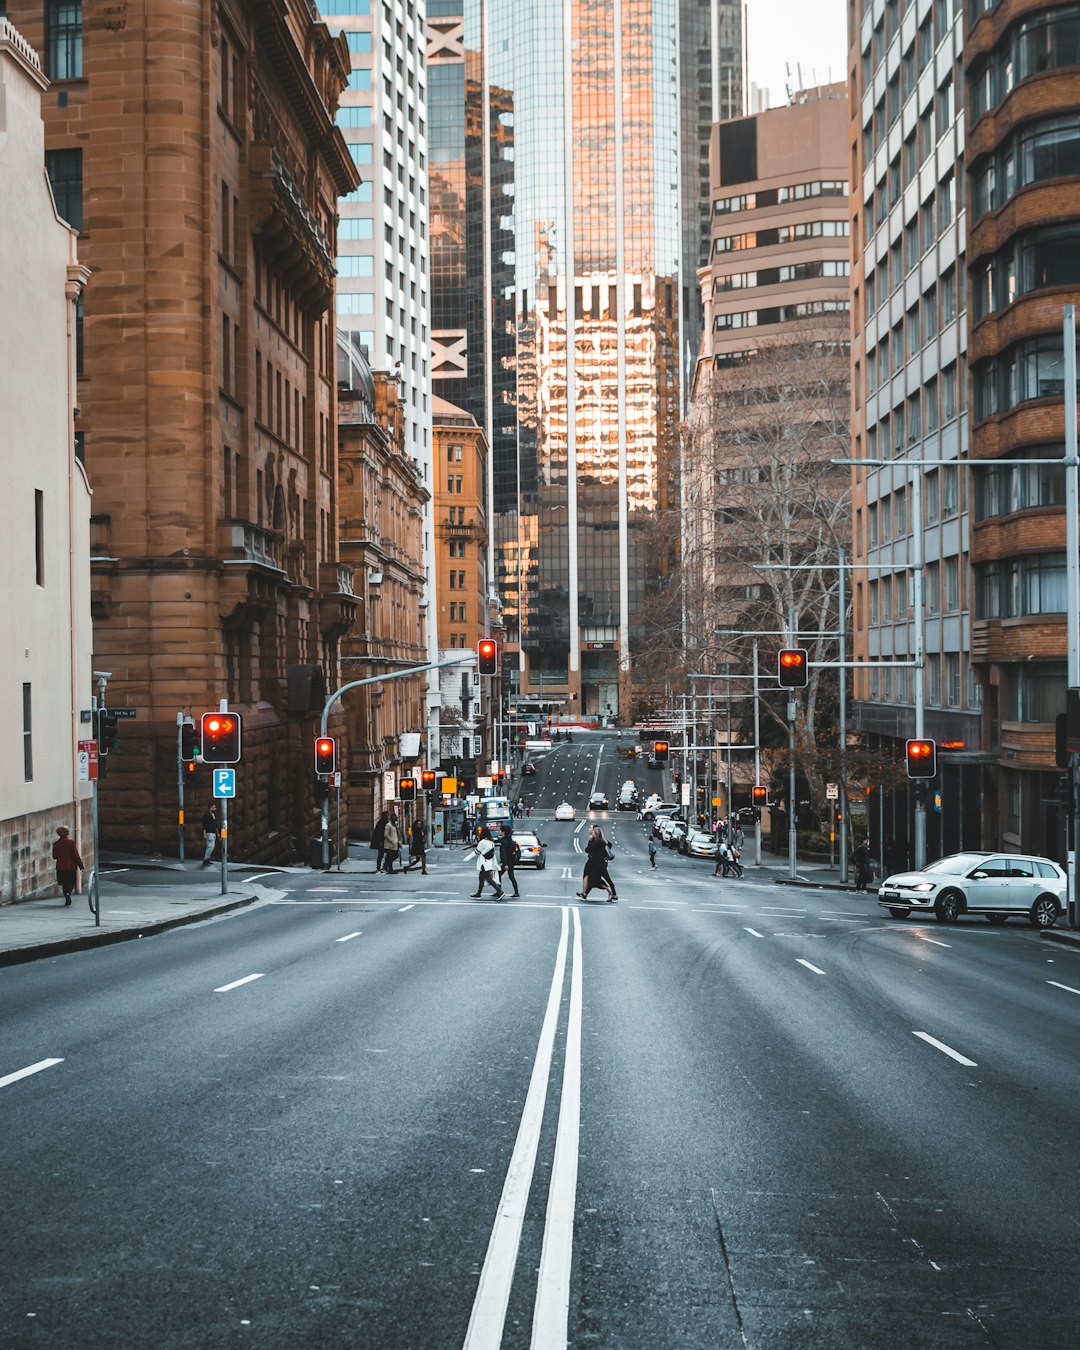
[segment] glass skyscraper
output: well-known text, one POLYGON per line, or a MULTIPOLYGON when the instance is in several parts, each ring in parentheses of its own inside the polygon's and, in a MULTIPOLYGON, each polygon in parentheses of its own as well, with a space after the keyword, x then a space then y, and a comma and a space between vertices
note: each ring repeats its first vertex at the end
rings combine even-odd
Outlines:
POLYGON ((676 504, 682 369, 697 346, 697 269, 705 260, 708 192, 699 190, 713 118, 742 110, 742 0, 428 0, 433 376, 437 392, 472 411, 491 441, 489 550, 506 623, 510 687, 588 713, 628 712, 631 658, 674 540, 654 527, 676 504), (718 75, 719 52, 730 58, 718 75))

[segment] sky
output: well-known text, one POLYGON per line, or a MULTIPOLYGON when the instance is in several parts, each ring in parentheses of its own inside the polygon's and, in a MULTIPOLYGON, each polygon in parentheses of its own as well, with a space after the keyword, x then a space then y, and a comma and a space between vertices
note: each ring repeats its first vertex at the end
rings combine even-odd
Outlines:
POLYGON ((770 90, 772 106, 786 104, 785 83, 800 87, 795 65, 801 65, 803 86, 844 80, 846 76, 847 0, 747 0, 749 76, 751 82, 770 90), (787 64, 791 66, 790 78, 784 71, 787 64))

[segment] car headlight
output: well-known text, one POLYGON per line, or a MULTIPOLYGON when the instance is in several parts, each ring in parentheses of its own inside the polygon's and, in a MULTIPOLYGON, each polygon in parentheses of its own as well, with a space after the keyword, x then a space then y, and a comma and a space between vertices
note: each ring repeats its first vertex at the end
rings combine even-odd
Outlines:
POLYGON ((935 889, 935 883, 923 881, 910 887, 911 890, 919 892, 929 892, 935 889))

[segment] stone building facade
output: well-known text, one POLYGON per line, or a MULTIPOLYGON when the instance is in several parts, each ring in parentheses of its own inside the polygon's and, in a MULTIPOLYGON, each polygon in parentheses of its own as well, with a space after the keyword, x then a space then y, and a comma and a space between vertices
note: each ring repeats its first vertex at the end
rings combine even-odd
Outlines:
POLYGON ((4 252, 0 288, 0 474, 0 533, 6 549, 5 583, 0 598, 0 726, 8 752, 0 765, 0 905, 40 894, 55 883, 51 852, 56 825, 67 824, 88 868, 93 866, 89 782, 79 782, 76 742, 91 738, 91 647, 89 554, 90 484, 73 446, 77 309, 87 274, 77 257, 77 234, 58 216, 46 175, 41 103, 46 84, 37 55, 15 28, 0 17, 0 245, 4 252))
MULTIPOLYGON (((359 175, 332 118, 349 71, 345 40, 332 37, 306 0, 130 0, 123 7, 91 2, 49 6, 9 0, 8 13, 42 54, 51 85, 45 97, 46 149, 55 194, 80 234, 80 254, 92 272, 85 299, 85 355, 79 380, 76 430, 95 489, 91 547, 96 666, 112 671, 109 702, 133 709, 100 796, 103 844, 143 851, 173 851, 177 842, 177 715, 215 708, 223 697, 245 717, 243 755, 230 821, 231 851, 236 858, 287 859, 306 844, 314 816, 310 755, 324 690, 338 683, 338 640, 353 622, 357 601, 336 543, 334 260, 338 196, 355 188, 359 175)), ((211 784, 201 769, 187 816, 196 827, 211 784)))
MULTIPOLYGON (((423 520, 431 496, 416 460, 407 453, 402 388, 397 379, 383 372, 370 373, 360 353, 353 353, 350 380, 339 382, 338 431, 340 557, 353 574, 359 610, 358 620, 342 645, 342 683, 426 663, 426 610, 423 606, 426 578, 423 555, 423 520)), ((399 778, 426 764, 425 711, 426 676, 420 673, 354 689, 343 696, 347 750, 347 818, 350 835, 366 839, 379 812, 395 803, 399 778)))

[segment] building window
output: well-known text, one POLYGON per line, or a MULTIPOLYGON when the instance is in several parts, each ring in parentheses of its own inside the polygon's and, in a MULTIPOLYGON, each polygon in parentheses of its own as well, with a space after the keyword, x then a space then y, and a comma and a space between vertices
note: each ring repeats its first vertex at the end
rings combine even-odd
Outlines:
POLYGON ((22 683, 23 734, 24 769, 24 781, 33 781, 32 719, 32 688, 30 683, 22 683))
MULTIPOLYGON (((1052 464, 1033 464, 1029 466, 1000 466, 976 469, 974 489, 976 522, 1032 508, 1063 505, 1065 501, 1065 470, 1052 464)), ((1015 452, 1016 457, 1030 456, 1047 458, 1064 452, 1064 447, 1060 444, 1037 447, 1032 450, 1015 452)))
POLYGON ((956 612, 959 608, 959 558, 953 557, 945 560, 945 606, 946 612, 956 612))
POLYGON ((38 587, 44 587, 45 567, 44 493, 40 490, 35 490, 34 497, 35 562, 35 580, 38 587))
POLYGON ((1066 570, 1064 554, 1047 554, 982 564, 976 570, 976 617, 983 620, 1063 613, 1066 608, 1066 570))
POLYGON ((1080 175, 1080 114, 1074 113, 1027 124, 1001 145, 995 155, 975 170, 973 200, 976 217, 1000 208, 1019 189, 1032 184, 1058 178, 1080 175))
POLYGON ((80 234, 83 230, 83 186, 82 153, 80 149, 48 150, 45 156, 46 167, 58 214, 80 234))
POLYGON ((974 287, 973 305, 976 321, 1010 305, 1018 296, 1056 287, 1077 287, 1080 283, 1080 225, 1069 224, 1033 230, 1014 241, 999 254, 988 260, 973 277, 974 287))
POLYGON ((939 654, 930 654, 926 660, 926 697, 929 704, 934 707, 941 707, 941 658, 939 654))
POLYGON ((48 77, 53 80, 61 80, 81 78, 83 73, 82 62, 82 0, 46 0, 46 64, 48 77))
POLYGON ((925 589, 926 611, 928 615, 935 616, 941 613, 941 594, 940 565, 937 561, 925 565, 925 589))

